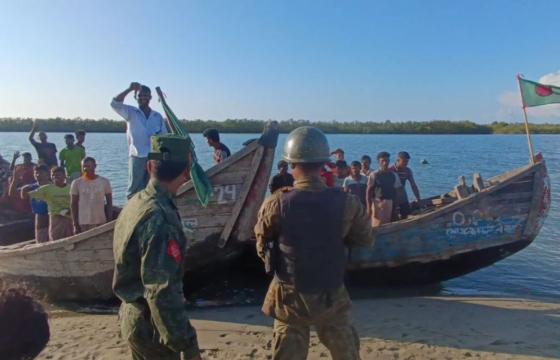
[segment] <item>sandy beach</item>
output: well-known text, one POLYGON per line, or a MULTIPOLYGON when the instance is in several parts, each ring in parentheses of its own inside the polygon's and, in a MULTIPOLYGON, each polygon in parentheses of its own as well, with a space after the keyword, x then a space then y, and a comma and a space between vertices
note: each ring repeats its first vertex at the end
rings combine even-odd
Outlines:
MULTIPOLYGON (((355 300, 353 314, 361 339, 361 359, 448 359, 469 358, 492 359, 539 359, 560 357, 560 302, 505 298, 459 297, 408 297, 355 300)), ((204 359, 271 359, 272 321, 261 314, 258 306, 243 306, 200 309, 192 310, 190 316, 197 331, 204 359)), ((38 359, 109 359, 114 360, 131 358, 126 345, 120 338, 117 317, 115 313, 95 314, 52 309, 50 313, 51 340, 38 359)), ((309 359, 327 359, 331 357, 313 333, 311 340, 309 359)))

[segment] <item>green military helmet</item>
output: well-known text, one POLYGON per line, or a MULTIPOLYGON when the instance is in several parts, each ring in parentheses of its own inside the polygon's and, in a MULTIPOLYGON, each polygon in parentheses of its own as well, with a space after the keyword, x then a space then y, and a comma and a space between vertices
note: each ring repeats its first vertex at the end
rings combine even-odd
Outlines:
POLYGON ((329 147, 327 139, 323 132, 317 128, 308 126, 307 126, 297 128, 290 133, 287 138, 284 146, 283 155, 284 159, 291 163, 317 163, 329 161, 330 157, 329 147))
POLYGON ((151 150, 148 155, 148 159, 153 160, 157 160, 169 162, 189 162, 190 160, 191 147, 188 140, 181 136, 173 134, 167 134, 163 135, 151 136, 151 150))

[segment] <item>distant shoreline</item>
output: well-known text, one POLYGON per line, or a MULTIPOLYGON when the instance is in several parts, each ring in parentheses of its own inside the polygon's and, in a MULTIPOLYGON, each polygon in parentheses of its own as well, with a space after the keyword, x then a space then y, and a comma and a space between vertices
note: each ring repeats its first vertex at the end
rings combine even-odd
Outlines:
MULTIPOLYGON (((286 120, 278 122, 281 133, 287 133, 300 126, 314 126, 318 127, 328 134, 352 134, 401 135, 405 134, 416 135, 448 135, 467 134, 476 135, 507 134, 525 134, 525 128, 523 123, 494 122, 490 124, 479 124, 469 121, 459 121, 437 120, 422 122, 411 121, 403 122, 393 122, 388 120, 384 122, 313 122, 305 120, 286 120)), ((49 132, 73 132, 81 128, 90 133, 124 133, 126 129, 126 122, 122 120, 100 119, 85 119, 77 118, 73 119, 53 118, 44 120, 37 120, 38 130, 49 132)), ((229 119, 224 121, 204 120, 181 120, 185 129, 191 133, 199 133, 208 128, 215 128, 224 133, 261 133, 267 121, 248 119, 229 119)), ((0 132, 29 132, 32 125, 32 118, 0 118, 0 132)), ((560 124, 530 124, 532 134, 560 134, 560 124)))
MULTIPOLYGON (((484 135, 493 136, 512 135, 525 136, 525 133, 449 133, 439 133, 435 134, 423 133, 347 133, 342 133, 324 132, 328 135, 412 135, 435 135, 439 136, 450 135, 484 135)), ((262 131, 258 132, 240 131, 221 131, 222 134, 252 135, 258 135, 262 134, 262 131)), ((124 131, 86 131, 87 134, 124 134, 124 131)), ((29 133, 29 131, 17 130, 11 131, 0 130, 0 134, 15 133, 29 133)), ((45 131, 50 134, 62 134, 73 133, 72 129, 67 131, 45 131)), ((547 133, 531 132, 531 135, 560 135, 560 132, 554 133, 547 133)), ((188 134, 194 135, 198 135, 202 134, 202 131, 195 132, 190 130, 188 134)), ((281 134, 288 134, 288 132, 281 132, 281 134)))

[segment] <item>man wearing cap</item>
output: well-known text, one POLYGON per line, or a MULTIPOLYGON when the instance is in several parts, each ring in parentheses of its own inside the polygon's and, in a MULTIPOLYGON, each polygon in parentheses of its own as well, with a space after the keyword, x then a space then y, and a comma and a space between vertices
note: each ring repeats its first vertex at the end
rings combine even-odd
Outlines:
POLYGON ((286 188, 276 192, 266 199, 261 207, 255 227, 258 255, 264 260, 266 270, 274 276, 267 293, 262 309, 265 314, 274 318, 273 345, 273 359, 306 359, 309 345, 310 326, 315 326, 320 340, 329 350, 334 360, 349 359, 359 359, 359 338, 352 324, 350 311, 351 301, 344 284, 346 261, 345 246, 372 246, 374 241, 370 224, 364 208, 358 198, 339 189, 327 187, 320 179, 321 169, 329 159, 329 149, 326 137, 320 130, 312 127, 299 127, 289 134, 284 147, 284 158, 290 163, 295 180, 293 188, 286 188))
POLYGON ((116 295, 122 302, 120 310, 121 333, 131 349, 133 359, 185 359, 200 359, 196 331, 191 325, 185 309, 183 290, 183 281, 187 240, 183 232, 179 214, 173 198, 180 186, 190 178, 190 147, 185 138, 175 135, 152 136, 147 166, 150 177, 147 187, 130 199, 120 214, 115 226, 113 248, 115 264, 113 283, 113 289, 116 295))
POLYGON ((128 88, 114 98, 111 103, 111 107, 121 116, 127 121, 127 129, 126 134, 127 138, 129 161, 127 198, 129 199, 140 190, 144 189, 149 179, 146 167, 147 159, 147 155, 150 150, 150 136, 165 134, 168 132, 163 118, 158 112, 152 110, 149 105, 151 98, 151 92, 150 88, 137 82, 132 82, 128 88), (137 95, 138 107, 130 106, 123 103, 125 98, 133 90, 137 95))

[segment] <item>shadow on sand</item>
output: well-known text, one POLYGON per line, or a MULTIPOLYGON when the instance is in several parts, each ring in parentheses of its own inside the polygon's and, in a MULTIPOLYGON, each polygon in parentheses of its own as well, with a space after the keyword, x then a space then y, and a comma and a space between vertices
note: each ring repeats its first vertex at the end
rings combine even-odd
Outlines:
MULTIPOLYGON (((439 284, 430 286, 398 288, 375 288, 350 286, 349 290, 354 301, 353 314, 361 338, 385 340, 403 343, 453 348, 463 350, 467 353, 471 350, 514 355, 560 357, 560 301, 547 302, 510 298, 472 297, 442 296, 442 288, 439 284)), ((192 307, 194 319, 199 319, 241 324, 271 326, 272 320, 261 315, 260 306, 270 279, 257 270, 229 272, 226 277, 214 282, 213 286, 203 288, 189 294, 191 303, 199 306, 192 307), (222 305, 236 305, 235 309, 222 305), (203 300, 209 294, 212 300, 203 300), (206 309, 195 309, 206 306, 211 306, 206 309), (244 304, 257 306, 238 306, 244 304), (236 313, 232 318, 232 311, 236 313)))

